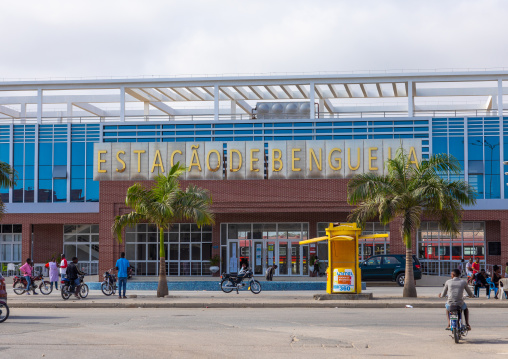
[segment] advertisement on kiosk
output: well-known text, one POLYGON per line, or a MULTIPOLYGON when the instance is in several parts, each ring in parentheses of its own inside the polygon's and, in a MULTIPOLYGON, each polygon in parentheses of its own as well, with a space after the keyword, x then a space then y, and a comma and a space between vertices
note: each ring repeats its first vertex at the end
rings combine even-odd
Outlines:
POLYGON ((333 272, 333 292, 338 293, 355 293, 355 278, 353 270, 348 268, 335 268, 333 272))

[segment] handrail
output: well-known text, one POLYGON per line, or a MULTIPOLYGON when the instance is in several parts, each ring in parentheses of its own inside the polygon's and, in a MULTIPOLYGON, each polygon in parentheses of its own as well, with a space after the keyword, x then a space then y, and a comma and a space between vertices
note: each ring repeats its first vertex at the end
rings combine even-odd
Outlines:
MULTIPOLYGON (((208 115, 176 115, 172 116, 166 115, 130 116, 125 116, 125 121, 122 122, 120 116, 108 116, 104 117, 92 116, 82 116, 42 117, 40 124, 61 124, 74 123, 78 124, 95 123, 111 123, 126 124, 130 122, 168 122, 189 121, 193 122, 206 121, 215 121, 213 113, 208 115)), ((314 119, 290 115, 280 115, 276 118, 259 120, 254 118, 248 114, 222 115, 218 117, 219 122, 227 122, 250 121, 252 122, 274 120, 293 120, 312 121, 317 119, 378 118, 408 117, 408 111, 374 111, 372 112, 319 112, 314 119)), ((414 111, 414 117, 481 117, 485 116, 492 117, 499 117, 498 110, 464 110, 444 111, 435 111, 414 111)), ((0 118, 0 124, 35 124, 39 122, 36 117, 28 117, 24 118, 0 118)), ((503 110, 503 116, 508 116, 508 110, 503 110)))

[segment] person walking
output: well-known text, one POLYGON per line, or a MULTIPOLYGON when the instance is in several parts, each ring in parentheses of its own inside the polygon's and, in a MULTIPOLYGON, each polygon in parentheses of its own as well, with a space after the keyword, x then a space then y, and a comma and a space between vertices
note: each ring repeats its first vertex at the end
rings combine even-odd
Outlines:
POLYGON ((471 256, 466 264, 466 272, 468 284, 472 284, 471 283, 473 279, 473 260, 471 256))
POLYGON ((58 291, 59 272, 58 268, 58 264, 56 263, 56 259, 53 257, 49 263, 49 278, 50 282, 51 290, 53 289, 53 282, 55 286, 56 291, 57 289, 58 291))
POLYGON ((65 254, 62 254, 61 256, 60 269, 60 273, 62 281, 65 278, 68 265, 68 263, 65 257, 65 254))
POLYGON ((129 262, 125 257, 125 252, 121 252, 121 258, 117 260, 116 264, 116 268, 118 271, 118 287, 119 299, 126 299, 126 287, 128 275, 128 269, 130 266, 129 262), (123 296, 122 293, 122 286, 123 288, 123 296))
POLYGON ((465 262, 464 264, 464 258, 462 258, 460 262, 458 264, 457 268, 460 272, 460 274, 459 278, 462 277, 465 267, 464 269, 465 262))
MULTIPOLYGON (((22 272, 25 279, 27 283, 26 288, 26 292, 28 296, 31 285, 31 280, 32 272, 31 259, 27 257, 26 263, 22 266, 20 267, 20 271, 22 272)), ((33 287, 33 294, 35 295, 39 294, 35 292, 35 287, 33 287)))
POLYGON ((273 281, 273 278, 275 271, 278 267, 278 266, 274 264, 275 265, 270 266, 266 271, 266 275, 265 277, 267 281, 273 281))

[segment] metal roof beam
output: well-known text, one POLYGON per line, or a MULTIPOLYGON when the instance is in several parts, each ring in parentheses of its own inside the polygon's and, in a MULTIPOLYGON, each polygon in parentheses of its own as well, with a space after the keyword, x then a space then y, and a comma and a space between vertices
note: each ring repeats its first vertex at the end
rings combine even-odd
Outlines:
POLYGON ((328 84, 328 88, 329 88, 331 93, 334 98, 339 98, 338 94, 335 89, 333 84, 328 84))
POLYGON ((149 102, 152 100, 148 94, 138 89, 126 88, 125 91, 127 93, 133 97, 137 99, 142 102, 149 102))
POLYGON ((315 85, 314 88, 315 92, 318 97, 318 99, 323 99, 323 95, 318 85, 315 85))
POLYGON ((293 92, 289 86, 285 85, 281 85, 280 87, 289 98, 292 99, 294 98, 293 92))
POLYGON ((346 92, 347 92, 349 98, 352 98, 353 96, 348 84, 343 84, 344 87, 346 92))
POLYGON ((209 101, 213 100, 213 97, 208 95, 207 93, 204 93, 197 88, 189 87, 185 87, 185 89, 202 101, 209 100, 209 101))
POLYGON ((15 118, 19 118, 20 116, 20 112, 12 109, 8 107, 0 105, 0 113, 1 113, 10 117, 15 118))
POLYGON ((231 100, 236 101, 240 99, 230 90, 226 87, 219 87, 219 91, 223 93, 231 100))
POLYGON ((274 99, 280 99, 280 96, 278 92, 271 86, 265 85, 264 87, 272 97, 274 99))
POLYGON ((150 102, 150 106, 151 105, 163 112, 171 116, 173 116, 177 115, 177 113, 173 108, 162 102, 158 102, 150 102))
POLYGON ((364 86, 365 85, 361 83, 359 84, 364 97, 367 98, 368 96, 368 95, 364 86))
POLYGON ((324 105, 328 112, 332 113, 336 112, 335 109, 335 108, 329 99, 324 99, 324 105))
MULTIPOLYGON (((141 91, 148 95, 151 101, 164 101, 164 100, 161 93, 156 91, 152 89, 144 88, 140 88, 141 91)), ((166 99, 169 100, 171 99, 166 99)))
POLYGON ((252 86, 248 85, 249 89, 258 97, 259 100, 264 99, 263 91, 258 87, 256 86, 252 86))
POLYGON ((393 93, 394 91, 394 97, 398 97, 399 95, 398 96, 398 92, 397 88, 396 83, 392 83, 393 93))
POLYGON ((379 97, 383 97, 383 95, 381 87, 379 83, 376 83, 376 87, 378 94, 379 97))
POLYGON ((172 101, 184 101, 184 99, 180 96, 172 91, 169 90, 164 88, 155 88, 155 90, 159 92, 163 95, 170 99, 172 101))
POLYGON ((252 114, 252 107, 244 100, 238 100, 236 101, 235 101, 238 106, 248 114, 252 114))
POLYGON ((171 88, 171 90, 175 92, 182 98, 186 101, 191 101, 191 94, 187 94, 182 91, 182 89, 176 88, 171 88))
POLYGON ((239 86, 233 86, 234 90, 241 96, 246 100, 249 100, 250 98, 249 94, 239 86))
POLYGON ((86 103, 74 102, 73 105, 82 109, 97 116, 102 117, 107 117, 108 115, 109 114, 105 111, 95 106, 88 103, 86 103))
POLYGON ((309 92, 302 86, 304 85, 296 85, 297 88, 305 99, 309 99, 309 92))

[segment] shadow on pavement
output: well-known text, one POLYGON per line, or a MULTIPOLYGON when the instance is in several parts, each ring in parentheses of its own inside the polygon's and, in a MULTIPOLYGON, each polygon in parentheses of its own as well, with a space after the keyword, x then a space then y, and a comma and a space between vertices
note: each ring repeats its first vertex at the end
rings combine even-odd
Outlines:
POLYGON ((10 315, 9 318, 9 320, 21 320, 19 319, 25 320, 32 319, 30 320, 37 319, 35 320, 52 319, 68 319, 68 317, 49 316, 26 316, 14 315, 10 315))
POLYGON ((496 344, 508 344, 508 339, 480 339, 466 338, 464 342, 464 344, 476 344, 474 345, 483 344, 489 344, 487 345, 496 344))

